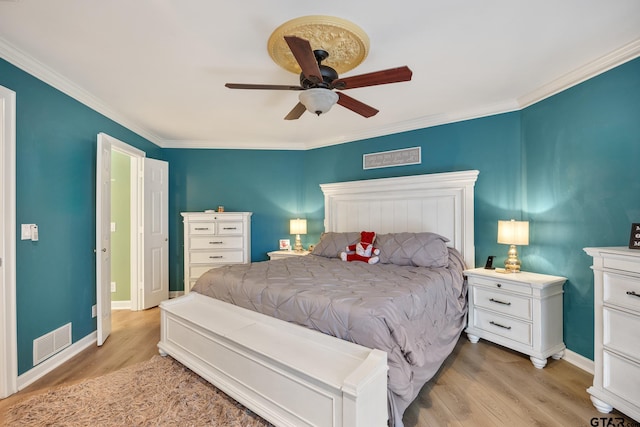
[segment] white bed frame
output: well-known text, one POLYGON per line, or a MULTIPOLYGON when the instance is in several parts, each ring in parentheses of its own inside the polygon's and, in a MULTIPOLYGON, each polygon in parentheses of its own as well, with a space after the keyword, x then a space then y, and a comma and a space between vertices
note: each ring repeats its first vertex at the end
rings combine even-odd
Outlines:
MULTIPOLYGON (((386 352, 370 349, 305 328, 194 293, 161 303, 161 340, 158 345, 161 354, 171 356, 265 419, 278 426, 370 427, 387 425, 386 352)), ((433 231, 450 239, 450 245, 461 251, 468 267, 474 267, 474 187, 479 171, 455 172, 320 185, 325 196, 325 230, 336 232, 370 230, 377 233, 433 231)))

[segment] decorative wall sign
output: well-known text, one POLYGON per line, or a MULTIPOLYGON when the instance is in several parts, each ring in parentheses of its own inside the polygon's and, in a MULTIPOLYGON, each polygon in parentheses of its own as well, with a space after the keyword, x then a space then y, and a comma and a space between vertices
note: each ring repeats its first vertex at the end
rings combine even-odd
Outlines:
POLYGON ((629 245, 630 250, 631 249, 640 249, 640 223, 633 223, 631 229, 629 245))
POLYGON ((421 147, 414 147, 410 148, 382 152, 363 154, 363 170, 378 168, 408 165, 417 164, 421 164, 421 147))

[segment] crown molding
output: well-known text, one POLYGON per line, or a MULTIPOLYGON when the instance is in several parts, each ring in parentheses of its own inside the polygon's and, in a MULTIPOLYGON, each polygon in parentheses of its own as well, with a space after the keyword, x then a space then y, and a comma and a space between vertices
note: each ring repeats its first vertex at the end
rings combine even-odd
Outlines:
POLYGON ((161 148, 190 149, 225 149, 248 150, 307 150, 306 146, 300 143, 292 142, 283 142, 283 140, 263 140, 259 141, 251 140, 227 140, 226 142, 214 140, 164 140, 161 148))
POLYGON ((369 128, 360 132, 351 133, 347 135, 343 135, 340 139, 328 139, 316 141, 306 145, 306 149, 311 149, 344 143, 352 142, 404 132, 475 119, 519 110, 520 108, 518 104, 514 99, 508 101, 485 105, 474 109, 464 110, 457 112, 431 115, 396 123, 388 126, 373 128, 369 128))
POLYGON ((103 101, 59 73, 32 57, 24 53, 6 40, 0 37, 0 57, 17 67, 30 74, 103 115, 161 147, 163 146, 164 140, 147 129, 133 122, 115 110, 110 107, 103 101))
POLYGON ((529 93, 518 98, 518 103, 521 109, 529 106, 554 95, 576 85, 636 58, 640 56, 640 39, 637 39, 620 48, 566 74, 548 83, 529 93))
POLYGON ((125 127, 163 148, 238 149, 279 150, 307 150, 362 140, 484 117, 520 110, 547 98, 640 56, 640 39, 635 40, 622 47, 552 81, 529 93, 512 100, 486 105, 473 109, 450 113, 425 116, 378 128, 369 128, 360 132, 355 132, 337 137, 318 140, 308 143, 275 141, 235 140, 220 141, 210 140, 165 140, 147 129, 131 121, 98 98, 47 66, 22 52, 4 39, 0 37, 0 56, 9 62, 125 127))

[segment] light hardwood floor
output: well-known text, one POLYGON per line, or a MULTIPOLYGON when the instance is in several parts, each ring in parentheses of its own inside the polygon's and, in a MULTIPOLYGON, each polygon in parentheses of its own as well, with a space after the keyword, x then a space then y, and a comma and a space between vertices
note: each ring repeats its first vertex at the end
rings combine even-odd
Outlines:
MULTIPOLYGON (((407 409, 404 419, 406 427, 475 426, 497 427, 502 426, 607 426, 640 427, 639 423, 618 413, 600 414, 593 407, 585 390, 593 380, 591 375, 565 361, 549 359, 548 365, 542 370, 534 368, 528 357, 482 340, 472 345, 463 334, 455 349, 436 376, 421 391, 415 402, 407 409)), ((113 329, 111 335, 102 347, 89 348, 57 369, 15 395, 0 401, 0 420, 4 411, 14 403, 28 396, 42 392, 51 387, 73 383, 101 375, 150 358, 158 353, 156 345, 159 340, 159 309, 137 312, 121 310, 113 312, 113 329)))

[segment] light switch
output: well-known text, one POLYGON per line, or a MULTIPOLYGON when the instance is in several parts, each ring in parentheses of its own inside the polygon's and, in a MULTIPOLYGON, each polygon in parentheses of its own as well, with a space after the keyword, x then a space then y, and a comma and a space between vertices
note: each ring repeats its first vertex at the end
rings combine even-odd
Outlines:
POLYGON ((31 240, 32 236, 32 226, 36 225, 34 224, 21 224, 21 240, 31 240))
POLYGON ((116 224, 115 222, 111 222, 110 224, 111 232, 115 232, 116 230, 116 224))

